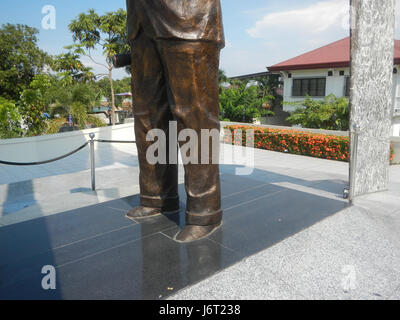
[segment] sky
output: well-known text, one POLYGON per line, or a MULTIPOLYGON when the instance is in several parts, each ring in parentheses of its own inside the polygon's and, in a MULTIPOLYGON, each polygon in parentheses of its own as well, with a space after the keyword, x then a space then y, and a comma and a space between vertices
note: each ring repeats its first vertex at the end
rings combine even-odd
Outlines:
MULTIPOLYGON (((220 68, 224 70, 228 76, 233 76, 266 71, 266 67, 276 64, 345 37, 349 35, 348 15, 349 9, 349 0, 221 0, 226 43, 226 47, 222 50, 220 68)), ((68 29, 68 24, 80 13, 93 8, 100 14, 121 8, 125 8, 125 0, 0 0, 0 24, 9 23, 25 24, 39 29, 39 44, 40 48, 51 54, 59 54, 65 51, 64 47, 73 43, 72 36, 68 29), (46 30, 42 26, 42 21, 45 16, 41 10, 47 5, 53 5, 56 11, 55 28, 46 30)), ((103 69, 84 57, 82 61, 88 66, 93 67, 96 73, 104 73, 103 69)), ((122 70, 118 70, 114 72, 114 78, 121 78, 128 75, 122 70)), ((396 6, 396 21, 400 21, 400 6, 396 6)), ((400 28, 396 22, 396 39, 400 39, 400 28)), ((96 60, 102 61, 101 51, 94 54, 96 60)))

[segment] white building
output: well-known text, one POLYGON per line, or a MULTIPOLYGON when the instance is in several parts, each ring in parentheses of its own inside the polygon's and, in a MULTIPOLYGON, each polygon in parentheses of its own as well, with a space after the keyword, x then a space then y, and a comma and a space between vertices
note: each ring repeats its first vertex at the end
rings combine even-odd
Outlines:
MULTIPOLYGON (((350 56, 350 37, 334 42, 325 46, 272 66, 267 68, 271 72, 280 73, 284 82, 283 100, 289 102, 303 101, 307 94, 314 99, 322 99, 330 94, 333 94, 338 97, 345 96, 349 96, 350 56)), ((393 136, 400 136, 400 40, 395 40, 393 92, 394 109, 393 118, 393 136)), ((283 111, 294 111, 296 107, 287 104, 283 106, 283 111)))

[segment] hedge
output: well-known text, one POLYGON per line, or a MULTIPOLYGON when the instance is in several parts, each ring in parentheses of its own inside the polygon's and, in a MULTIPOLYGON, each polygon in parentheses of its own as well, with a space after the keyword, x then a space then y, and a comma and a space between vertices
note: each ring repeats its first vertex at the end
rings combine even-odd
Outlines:
MULTIPOLYGON (((229 135, 225 135, 224 142, 230 144, 245 145, 246 141, 246 130, 254 129, 254 147, 256 148, 307 156, 349 162, 349 136, 339 136, 306 132, 292 129, 275 129, 252 126, 233 125, 224 127, 231 132, 231 142, 229 135), (235 141, 234 130, 242 130, 242 141, 235 141)), ((390 160, 392 161, 394 155, 392 146, 391 145, 390 160)))

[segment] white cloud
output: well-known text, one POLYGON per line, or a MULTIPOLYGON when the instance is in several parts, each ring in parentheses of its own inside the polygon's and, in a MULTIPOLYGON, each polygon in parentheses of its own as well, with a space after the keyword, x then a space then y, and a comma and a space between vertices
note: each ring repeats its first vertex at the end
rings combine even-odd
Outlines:
POLYGON ((332 42, 343 38, 349 35, 349 0, 325 0, 323 1, 317 1, 311 5, 306 5, 292 9, 285 9, 281 11, 270 12, 266 14, 261 18, 250 28, 246 30, 249 36, 255 40, 258 44, 258 49, 263 52, 263 57, 264 66, 270 66, 332 42))
POLYGON ((266 71, 266 58, 264 53, 260 51, 255 50, 233 49, 225 48, 227 49, 222 50, 221 57, 221 61, 220 68, 226 72, 227 76, 231 77, 246 74, 261 72, 266 71))
MULTIPOLYGON (((265 14, 262 19, 258 20, 252 28, 246 30, 251 37, 256 38, 271 39, 271 33, 279 33, 281 37, 290 32, 291 35, 299 35, 303 38, 308 38, 308 41, 315 42, 319 41, 317 39, 324 35, 329 36, 339 34, 343 36, 349 35, 349 0, 328 0, 317 2, 310 6, 294 10, 288 10, 265 14)), ((395 35, 396 39, 400 39, 400 0, 396 0, 396 8, 395 12, 396 20, 396 26, 395 35)))
POLYGON ((293 33, 306 33, 310 35, 322 33, 327 31, 332 28, 339 28, 346 29, 346 24, 348 24, 349 8, 349 0, 331 0, 327 1, 318 2, 315 4, 301 9, 284 11, 266 14, 261 20, 256 22, 255 26, 247 31, 253 38, 268 38, 268 34, 270 34, 272 30, 277 30, 274 32, 281 32, 290 31, 293 33))
MULTIPOLYGON (((349 0, 316 0, 313 5, 298 4, 295 9, 283 8, 277 11, 275 6, 273 13, 269 7, 269 12, 263 9, 252 9, 251 14, 258 13, 259 18, 250 28, 246 30, 249 37, 246 41, 246 45, 241 45, 232 35, 230 40, 235 41, 232 48, 226 47, 222 53, 221 66, 231 76, 264 71, 266 66, 270 66, 343 38, 349 35, 349 0)), ((396 0, 396 29, 395 38, 400 40, 400 0, 396 0)))

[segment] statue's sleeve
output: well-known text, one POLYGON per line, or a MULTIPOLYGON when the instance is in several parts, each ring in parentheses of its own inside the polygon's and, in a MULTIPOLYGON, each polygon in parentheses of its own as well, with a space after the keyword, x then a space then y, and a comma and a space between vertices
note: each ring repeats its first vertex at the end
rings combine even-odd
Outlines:
POLYGON ((135 17, 133 15, 134 5, 134 1, 136 0, 126 0, 127 19, 127 30, 128 42, 134 32, 133 30, 134 28, 134 23, 133 19, 135 19, 135 17))

